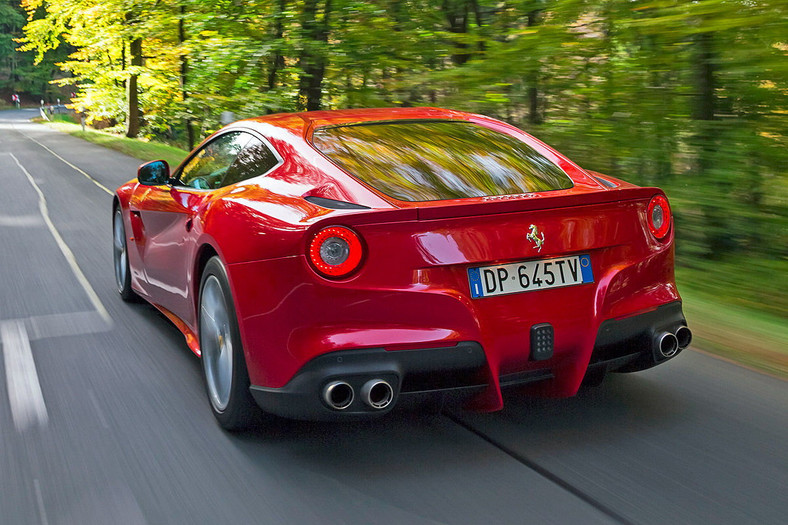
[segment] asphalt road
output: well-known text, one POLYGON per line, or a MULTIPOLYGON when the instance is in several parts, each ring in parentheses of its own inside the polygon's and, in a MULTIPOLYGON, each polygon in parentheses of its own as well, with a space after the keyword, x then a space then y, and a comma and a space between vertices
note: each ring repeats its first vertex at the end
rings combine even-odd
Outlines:
POLYGON ((508 397, 505 411, 493 414, 397 412, 380 421, 351 424, 320 424, 274 421, 239 436, 224 433, 214 421, 205 398, 200 366, 176 329, 150 306, 123 304, 114 289, 111 250, 110 191, 133 176, 140 161, 26 122, 36 111, 0 111, 0 394, 0 524, 330 523, 335 524, 683 523, 782 524, 788 520, 788 383, 691 351, 651 371, 609 377, 602 386, 571 399, 553 400, 508 397))

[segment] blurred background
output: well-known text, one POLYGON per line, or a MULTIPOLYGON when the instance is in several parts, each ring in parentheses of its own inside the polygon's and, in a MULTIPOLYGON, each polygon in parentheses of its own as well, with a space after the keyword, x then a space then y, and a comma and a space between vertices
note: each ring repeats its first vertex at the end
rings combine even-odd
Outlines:
POLYGON ((788 4, 783 0, 604 0, 505 1, 495 0, 218 0, 0 0, 0 105, 10 107, 15 93, 25 105, 66 103, 104 133, 81 130, 74 115, 51 116, 64 131, 119 148, 142 159, 165 157, 172 163, 220 125, 223 111, 240 118, 275 112, 381 106, 439 106, 482 113, 510 122, 547 142, 585 168, 603 172, 637 184, 664 187, 671 201, 677 226, 677 277, 697 348, 788 378, 788 150, 786 142, 788 115, 788 4), (145 149, 164 143, 176 149, 145 149), (123 137, 144 139, 130 145, 123 137))

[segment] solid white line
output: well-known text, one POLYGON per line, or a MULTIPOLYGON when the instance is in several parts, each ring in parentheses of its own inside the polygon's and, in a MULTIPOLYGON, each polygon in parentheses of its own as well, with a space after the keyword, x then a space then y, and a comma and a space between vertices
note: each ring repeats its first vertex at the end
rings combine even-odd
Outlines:
POLYGON ((21 432, 35 424, 46 425, 48 421, 48 417, 45 404, 24 323, 19 321, 2 321, 0 325, 0 339, 2 343, 8 395, 12 415, 16 429, 21 432))
POLYGON ((8 216, 0 215, 0 226, 13 227, 22 227, 20 228, 41 226, 43 223, 39 215, 8 216))
POLYGON ((26 323, 29 340, 33 341, 48 338, 81 335, 106 332, 111 329, 111 325, 107 324, 97 311, 90 311, 34 316, 22 320, 26 323))
POLYGON ((41 490, 39 480, 36 478, 34 478, 34 486, 38 508, 42 525, 48 525, 48 522, 46 514, 41 490))
POLYGON ((96 310, 108 325, 112 325, 112 319, 96 293, 85 276, 78 264, 72 252, 61 236, 49 217, 46 199, 43 193, 30 174, 12 153, 10 155, 25 175, 39 196, 39 210, 47 226, 71 268, 77 279, 82 286, 96 310))
POLYGON ((73 169, 87 178, 97 186, 110 195, 114 195, 114 193, 95 179, 90 175, 65 159, 43 144, 42 143, 23 133, 21 134, 33 142, 34 142, 46 150, 54 156, 66 164, 73 169))

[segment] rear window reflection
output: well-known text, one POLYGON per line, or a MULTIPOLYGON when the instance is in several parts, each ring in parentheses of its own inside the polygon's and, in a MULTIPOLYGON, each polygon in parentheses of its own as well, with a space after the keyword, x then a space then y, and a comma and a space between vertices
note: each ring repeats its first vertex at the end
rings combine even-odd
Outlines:
POLYGON ((403 201, 426 201, 526 193, 571 188, 573 182, 561 169, 527 144, 513 137, 472 123, 452 121, 396 121, 325 127, 315 130, 312 140, 315 147, 343 169, 387 195, 403 201))

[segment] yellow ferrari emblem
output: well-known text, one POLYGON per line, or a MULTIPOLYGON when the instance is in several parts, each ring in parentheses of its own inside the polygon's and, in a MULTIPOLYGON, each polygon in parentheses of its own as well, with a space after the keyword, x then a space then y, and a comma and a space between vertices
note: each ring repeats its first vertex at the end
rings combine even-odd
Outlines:
POLYGON ((535 247, 541 252, 541 248, 545 241, 544 232, 541 233, 541 238, 539 237, 540 233, 535 225, 531 223, 530 227, 529 232, 526 237, 530 241, 534 242, 535 247))

